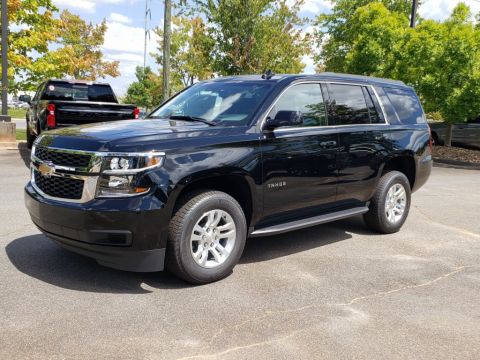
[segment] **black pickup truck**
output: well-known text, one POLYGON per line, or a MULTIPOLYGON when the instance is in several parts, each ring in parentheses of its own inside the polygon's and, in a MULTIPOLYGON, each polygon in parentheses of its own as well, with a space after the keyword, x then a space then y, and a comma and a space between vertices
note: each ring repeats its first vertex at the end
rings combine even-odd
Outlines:
POLYGON ((400 82, 356 76, 325 73, 317 75, 279 75, 228 77, 198 83, 177 94, 142 121, 125 121, 112 124, 89 125, 45 133, 34 142, 31 161, 31 179, 25 187, 25 201, 33 222, 47 236, 71 251, 95 258, 101 264, 119 269, 135 271, 161 271, 165 267, 187 281, 194 283, 207 283, 228 276, 241 256, 247 237, 268 236, 362 214, 369 228, 382 233, 398 232, 408 216, 412 194, 427 181, 432 168, 431 138, 422 108, 413 89, 400 82))
MULTIPOLYGON (((452 144, 480 149, 480 118, 476 118, 463 123, 452 124, 452 144)), ((433 122, 429 124, 432 132, 432 138, 437 145, 443 145, 447 137, 448 125, 445 123, 439 123, 433 122)))
POLYGON ((119 103, 110 85, 85 81, 67 80, 48 80, 39 86, 33 100, 23 97, 31 104, 26 116, 27 125, 26 127, 27 143, 30 149, 34 140, 41 132, 62 127, 98 122, 104 122, 139 118, 139 109, 132 105, 123 105, 119 103))

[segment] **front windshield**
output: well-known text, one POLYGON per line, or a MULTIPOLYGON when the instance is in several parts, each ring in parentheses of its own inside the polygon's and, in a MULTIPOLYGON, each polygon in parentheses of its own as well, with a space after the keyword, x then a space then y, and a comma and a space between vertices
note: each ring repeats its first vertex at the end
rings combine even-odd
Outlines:
POLYGON ((194 85, 169 101, 150 115, 149 118, 168 118, 174 116, 184 116, 201 118, 219 124, 227 126, 231 125, 236 126, 248 124, 252 115, 272 87, 272 82, 234 81, 229 82, 223 81, 216 82, 207 82, 194 85))

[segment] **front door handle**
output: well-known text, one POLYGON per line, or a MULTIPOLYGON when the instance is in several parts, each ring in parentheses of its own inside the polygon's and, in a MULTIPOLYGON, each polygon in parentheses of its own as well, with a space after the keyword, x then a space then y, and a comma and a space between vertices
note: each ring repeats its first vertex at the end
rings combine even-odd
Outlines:
POLYGON ((336 141, 324 141, 326 142, 321 142, 319 143, 320 147, 325 148, 331 148, 336 147, 337 143, 336 141))

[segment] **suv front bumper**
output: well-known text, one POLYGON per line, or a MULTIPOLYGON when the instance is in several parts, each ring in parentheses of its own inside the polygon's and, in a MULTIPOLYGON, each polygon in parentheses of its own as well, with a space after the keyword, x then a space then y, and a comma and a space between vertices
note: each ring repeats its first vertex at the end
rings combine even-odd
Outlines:
POLYGON ((164 267, 165 248, 168 235, 168 228, 169 218, 166 214, 165 205, 153 194, 136 197, 120 199, 96 199, 84 204, 75 204, 46 199, 36 192, 32 185, 28 183, 25 189, 25 204, 35 225, 48 237, 69 250, 95 259, 99 264, 117 269, 129 271, 148 272, 161 271, 164 267))

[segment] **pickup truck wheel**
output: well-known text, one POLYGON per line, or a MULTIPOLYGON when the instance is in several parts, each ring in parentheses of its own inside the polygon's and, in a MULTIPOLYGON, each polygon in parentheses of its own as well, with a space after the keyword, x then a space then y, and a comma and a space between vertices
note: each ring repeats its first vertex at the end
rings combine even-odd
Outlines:
POLYGON ((217 281, 229 275, 241 256, 245 245, 247 231, 246 221, 242 208, 235 199, 225 193, 217 191, 207 191, 187 198, 183 205, 176 212, 170 223, 166 263, 167 269, 186 281, 195 284, 202 284, 217 281))
POLYGON ((404 223, 408 215, 411 201, 411 191, 409 182, 407 178, 403 173, 396 171, 391 171, 382 176, 378 184, 374 195, 370 203, 369 210, 364 216, 365 223, 372 229, 378 232, 387 234, 391 233, 398 232, 404 223))

